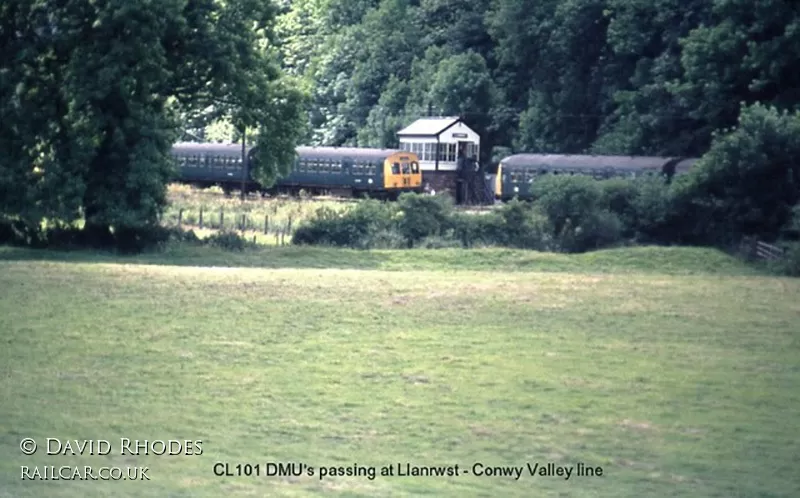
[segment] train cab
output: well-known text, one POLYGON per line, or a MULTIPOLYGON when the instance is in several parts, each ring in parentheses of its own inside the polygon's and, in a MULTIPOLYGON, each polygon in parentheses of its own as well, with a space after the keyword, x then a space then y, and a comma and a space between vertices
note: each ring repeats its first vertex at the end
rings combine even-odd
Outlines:
POLYGON ((418 157, 416 154, 405 151, 399 151, 385 158, 384 165, 384 186, 387 191, 420 191, 422 188, 422 177, 418 157))

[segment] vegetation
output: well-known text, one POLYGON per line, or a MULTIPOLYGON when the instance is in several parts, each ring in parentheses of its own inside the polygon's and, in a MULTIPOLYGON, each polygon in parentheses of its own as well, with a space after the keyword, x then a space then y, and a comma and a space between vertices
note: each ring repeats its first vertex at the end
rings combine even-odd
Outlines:
POLYGON ((247 253, 202 251, 202 265, 224 257, 277 269, 197 268, 188 256, 177 267, 163 254, 122 259, 0 248, 0 316, 5 317, 0 358, 0 416, 6 433, 0 440, 0 494, 18 497, 80 496, 408 496, 412 495, 573 496, 788 496, 800 485, 793 465, 800 419, 796 330, 798 281, 753 275, 737 261, 710 249, 638 248, 573 255, 548 255, 512 250, 357 252, 311 248, 279 248, 247 253), (254 478, 213 476, 214 462, 263 463, 271 461, 343 466, 409 463, 417 465, 524 465, 526 461, 602 466, 603 478, 499 477, 254 478), (202 439, 202 456, 21 456, 18 446, 24 437, 76 439, 202 439), (149 466, 150 482, 20 481, 20 465, 149 466), (347 260, 361 270, 325 269, 347 260), (741 446, 750 448, 743 463, 741 446), (309 264, 307 269, 279 268, 309 264))
POLYGON ((276 42, 272 34, 276 11, 272 3, 259 0, 201 1, 186 2, 181 0, 106 2, 85 1, 11 0, 0 5, 0 37, 5 55, 0 64, 0 211, 35 239, 44 219, 55 225, 69 225, 76 219, 84 221, 85 239, 93 245, 130 247, 156 225, 166 203, 165 189, 172 172, 169 150, 184 125, 229 115, 238 128, 255 127, 264 146, 256 176, 266 182, 291 159, 302 122, 302 95, 283 80, 274 53, 276 42))
POLYGON ((349 0, 295 0, 278 19, 277 30, 285 42, 281 49, 284 70, 302 79, 314 95, 307 141, 328 145, 396 146, 396 131, 431 110, 436 115, 462 115, 482 136, 483 162, 490 160, 495 148, 508 147, 524 152, 637 154, 698 157, 708 151, 714 132, 736 125, 742 103, 748 106, 758 102, 786 110, 797 110, 800 76, 795 69, 796 32, 800 27, 800 6, 795 2, 767 0, 755 7, 747 0, 640 1, 636 0, 471 0, 443 1, 373 0, 359 3, 349 0), (402 28, 387 32, 386 27, 401 24, 402 28))
POLYGON ((287 243, 297 227, 303 222, 313 217, 319 208, 325 208, 334 212, 342 212, 354 206, 355 202, 344 199, 300 198, 279 197, 275 198, 262 198, 256 194, 252 194, 242 201, 237 198, 225 197, 220 189, 214 188, 200 190, 183 185, 169 185, 168 194, 169 203, 162 219, 163 224, 170 227, 181 227, 194 230, 198 235, 206 231, 228 230, 243 231, 250 239, 254 236, 267 243, 274 242, 274 236, 279 234, 287 237, 287 243))

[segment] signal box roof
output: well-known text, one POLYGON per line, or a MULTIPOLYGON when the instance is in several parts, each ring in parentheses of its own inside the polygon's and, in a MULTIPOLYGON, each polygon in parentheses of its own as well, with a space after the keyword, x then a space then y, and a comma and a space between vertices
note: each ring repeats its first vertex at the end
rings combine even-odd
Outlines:
POLYGON ((439 135, 462 120, 458 117, 431 117, 420 119, 398 132, 397 136, 429 136, 434 137, 439 135))

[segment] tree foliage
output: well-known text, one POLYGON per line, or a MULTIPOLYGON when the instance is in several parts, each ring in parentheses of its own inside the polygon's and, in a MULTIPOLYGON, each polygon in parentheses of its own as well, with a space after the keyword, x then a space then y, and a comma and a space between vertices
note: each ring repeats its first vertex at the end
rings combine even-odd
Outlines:
POLYGON ((392 0, 298 0, 278 22, 291 33, 285 67, 294 71, 303 58, 301 73, 314 92, 311 141, 328 145, 390 145, 397 130, 431 111, 437 115, 462 115, 482 134, 487 161, 494 146, 532 152, 700 156, 710 147, 713 131, 735 125, 740 102, 772 104, 782 109, 796 109, 799 102, 800 4, 783 0, 767 0, 755 6, 746 0, 459 0, 455 2, 392 0))
POLYGON ((694 220, 694 232, 711 242, 735 238, 738 234, 773 239, 791 223, 793 207, 800 201, 800 165, 797 160, 800 155, 800 112, 790 113, 759 104, 743 107, 736 127, 716 134, 710 149, 680 187, 681 194, 687 201, 685 211, 688 219, 694 220))
MULTIPOLYGON (((38 227, 41 220, 69 223, 81 216, 100 242, 111 237, 111 227, 118 233, 155 225, 165 202, 165 185, 173 173, 169 152, 183 124, 230 116, 235 126, 259 126, 274 134, 279 122, 295 123, 301 99, 296 92, 280 86, 280 68, 274 61, 272 26, 276 13, 271 3, 258 0, 164 0, 156 2, 147 0, 10 0, 0 5, 0 38, 5 56, 0 63, 0 212, 26 220, 30 227, 38 227)), ((278 137, 276 160, 283 160, 296 127, 278 137)))

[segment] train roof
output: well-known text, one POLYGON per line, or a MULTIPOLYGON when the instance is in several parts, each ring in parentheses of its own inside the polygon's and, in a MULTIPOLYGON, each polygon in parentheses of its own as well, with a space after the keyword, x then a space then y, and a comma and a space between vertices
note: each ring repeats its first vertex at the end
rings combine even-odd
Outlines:
MULTIPOLYGON (((187 153, 200 153, 205 154, 212 153, 222 155, 232 155, 241 156, 242 146, 241 144, 224 143, 199 143, 186 142, 182 143, 177 143, 173 146, 173 150, 178 150, 187 153)), ((248 151, 252 150, 253 146, 246 146, 246 150, 248 151)))
POLYGON ((500 163, 505 166, 530 167, 554 167, 564 169, 595 168, 636 169, 661 168, 678 158, 667 157, 627 156, 579 155, 536 154, 517 154, 504 158, 500 163))
POLYGON ((398 149, 359 148, 349 147, 333 147, 311 146, 302 146, 297 148, 297 152, 301 157, 334 158, 349 157, 355 159, 382 160, 393 154, 401 152, 405 152, 398 149))
MULTIPOLYGON (((311 157, 321 159, 349 157, 354 159, 375 160, 383 160, 394 153, 412 153, 396 149, 363 148, 347 147, 301 146, 295 148, 300 157, 311 157)), ((172 149, 186 153, 228 155, 241 156, 241 144, 201 143, 176 143, 172 149)), ((247 151, 253 150, 253 146, 248 146, 247 151)))

